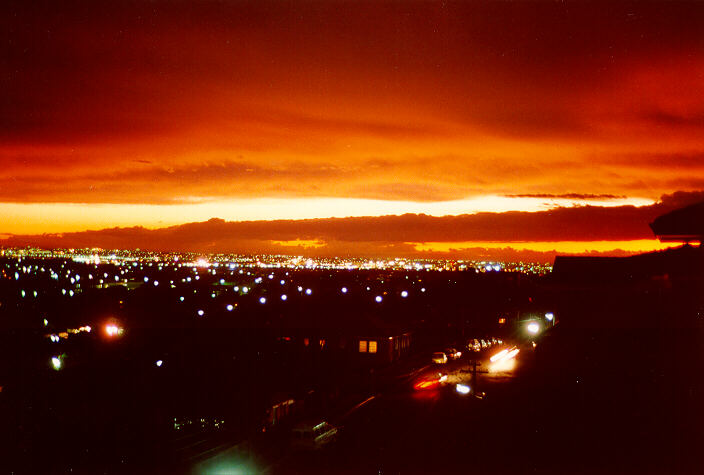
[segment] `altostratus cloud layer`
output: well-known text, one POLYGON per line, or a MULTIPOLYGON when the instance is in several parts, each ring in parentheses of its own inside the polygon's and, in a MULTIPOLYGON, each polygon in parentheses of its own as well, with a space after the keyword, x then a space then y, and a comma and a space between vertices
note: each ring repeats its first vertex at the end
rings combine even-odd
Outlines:
MULTIPOLYGON (((187 204, 209 203, 216 207, 231 200, 296 199, 315 216, 320 198, 365 199, 399 203, 442 203, 484 196, 589 197, 654 200, 666 193, 704 189, 704 3, 536 2, 119 2, 5 3, 0 9, 0 214, 11 204, 78 203, 68 218, 86 229, 99 227, 95 218, 105 204, 134 204, 134 222, 156 228, 161 220, 158 204, 183 210, 183 223, 189 220, 187 204)), ((22 230, 45 232, 46 221, 34 214, 22 230)), ((251 219, 268 220, 265 208, 251 219)), ((13 232, 10 222, 0 230, 13 232)), ((393 214, 406 213, 401 205, 393 214)))

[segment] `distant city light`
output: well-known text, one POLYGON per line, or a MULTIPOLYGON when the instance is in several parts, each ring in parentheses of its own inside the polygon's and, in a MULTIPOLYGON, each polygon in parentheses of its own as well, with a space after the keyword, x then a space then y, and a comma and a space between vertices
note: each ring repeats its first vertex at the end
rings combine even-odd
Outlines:
POLYGON ((163 365, 163 361, 161 360, 157 360, 155 364, 156 364, 157 367, 161 367, 163 365))
POLYGON ((179 300, 182 302, 186 299, 185 298, 184 296, 180 296, 179 300))
POLYGON ((246 294, 247 293, 248 293, 249 288, 245 286, 245 287, 242 288, 242 292, 246 294))
POLYGON ((265 304, 266 302, 266 298, 264 297, 260 297, 259 301, 261 304, 265 304))
POLYGON ((376 296, 375 299, 376 302, 379 303, 383 301, 381 300, 383 300, 381 296, 376 296))
POLYGON ((285 294, 281 295, 281 299, 282 301, 286 301, 287 300, 287 296, 288 295, 285 294))
POLYGON ((550 312, 549 312, 545 314, 545 318, 549 321, 553 321, 554 317, 554 314, 550 312))
POLYGON ((229 311, 233 311, 234 307, 232 304, 228 304, 226 307, 227 310, 229 311))
POLYGON ((343 293, 347 293, 348 289, 346 287, 342 287, 341 292, 343 293))
POLYGON ((197 311, 197 313, 199 316, 203 316, 205 312, 201 309, 197 311))
POLYGON ((306 295, 311 295, 312 293, 312 291, 309 287, 307 290, 306 288, 306 292, 305 290, 306 295))
POLYGON ((405 290, 401 292, 401 297, 406 298, 408 296, 408 292, 405 290))
POLYGON ((421 288, 421 292, 425 292, 427 290, 425 288, 421 288))

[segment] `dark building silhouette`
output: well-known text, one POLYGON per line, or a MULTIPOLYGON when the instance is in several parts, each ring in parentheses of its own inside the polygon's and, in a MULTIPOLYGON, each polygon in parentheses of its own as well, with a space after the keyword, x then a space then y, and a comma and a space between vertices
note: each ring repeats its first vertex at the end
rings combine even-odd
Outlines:
POLYGON ((688 242, 697 241, 701 243, 704 236, 704 202, 700 202, 671 212, 656 218, 650 226, 656 236, 660 241, 673 242, 688 242))
POLYGON ((683 241, 684 246, 625 257, 556 256, 550 287, 551 297, 559 309, 562 322, 579 327, 604 328, 634 328, 638 327, 665 328, 698 326, 704 311, 702 297, 704 289, 704 247, 690 245, 690 241, 701 241, 704 231, 704 203, 699 203, 658 217, 650 226, 659 239, 672 242, 683 241))
POLYGON ((619 283, 633 283, 650 280, 691 279, 701 275, 704 256, 701 245, 697 248, 687 245, 694 241, 701 242, 704 237, 704 202, 670 212, 655 219, 650 226, 658 240, 669 242, 685 242, 683 247, 625 257, 561 256, 555 258, 553 273, 555 281, 567 284, 571 283, 590 284, 595 286, 619 283))

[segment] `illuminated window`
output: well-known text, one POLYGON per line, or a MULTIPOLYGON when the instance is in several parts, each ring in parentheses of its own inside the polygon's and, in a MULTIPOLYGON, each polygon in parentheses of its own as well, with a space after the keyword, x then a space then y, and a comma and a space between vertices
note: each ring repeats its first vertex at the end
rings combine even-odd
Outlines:
POLYGON ((367 352, 367 341, 365 340, 360 340, 359 343, 359 352, 367 352))
POLYGON ((369 353, 376 353, 377 351, 377 341, 369 341, 368 350, 369 353))
POLYGON ((498 324, 499 322, 499 324, 503 324, 507 321, 506 320, 505 318, 499 318, 498 324))

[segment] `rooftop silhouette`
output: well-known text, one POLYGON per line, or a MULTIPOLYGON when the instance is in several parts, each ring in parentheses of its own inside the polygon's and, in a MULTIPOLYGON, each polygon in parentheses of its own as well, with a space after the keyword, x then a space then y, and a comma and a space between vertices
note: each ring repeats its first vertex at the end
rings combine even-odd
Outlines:
POLYGON ((686 242, 697 241, 701 242, 704 236, 704 202, 700 202, 683 208, 672 211, 656 218, 650 225, 651 229, 660 241, 675 242, 686 242))

